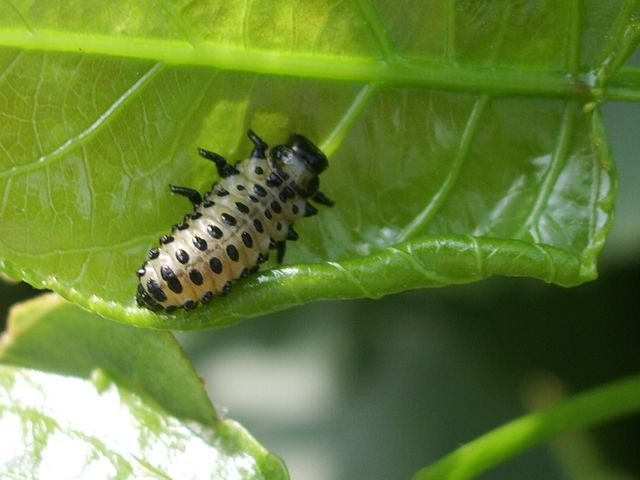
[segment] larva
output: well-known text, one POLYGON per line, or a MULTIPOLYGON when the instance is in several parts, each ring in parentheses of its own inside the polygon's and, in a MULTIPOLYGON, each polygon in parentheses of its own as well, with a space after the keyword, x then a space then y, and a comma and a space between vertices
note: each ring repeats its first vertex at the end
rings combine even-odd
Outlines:
POLYGON ((193 212, 186 215, 182 222, 174 225, 171 234, 160 237, 160 247, 149 249, 148 258, 137 272, 139 280, 136 299, 138 305, 156 311, 172 312, 178 308, 191 310, 200 303, 207 304, 215 297, 229 292, 233 280, 245 277, 268 259, 269 251, 275 248, 279 264, 283 261, 287 240, 296 240, 298 236, 292 225, 297 219, 317 214, 317 210, 308 200, 330 207, 335 203, 319 191, 319 176, 328 166, 327 157, 307 138, 298 134, 291 135, 286 143, 269 148, 267 144, 250 129, 247 135, 255 146, 250 157, 232 166, 221 155, 199 148, 199 155, 215 163, 220 178, 204 196, 194 189, 170 185, 171 192, 187 197, 193 205, 193 212))

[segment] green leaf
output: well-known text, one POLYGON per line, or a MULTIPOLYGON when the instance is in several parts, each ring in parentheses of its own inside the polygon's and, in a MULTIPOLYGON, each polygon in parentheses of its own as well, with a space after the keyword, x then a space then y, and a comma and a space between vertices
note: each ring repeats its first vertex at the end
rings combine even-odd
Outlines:
POLYGON ((94 479, 135 478, 165 479, 196 478, 284 479, 288 476, 279 461, 264 450, 238 425, 231 421, 223 421, 214 429, 176 419, 149 399, 132 392, 110 378, 104 371, 98 370, 92 374, 93 381, 51 374, 23 368, 0 365, 0 427, 4 447, 0 453, 0 473, 3 477, 20 478, 90 478, 94 479))
POLYGON ((103 369, 121 376, 140 391, 143 391, 175 416, 192 419, 212 427, 216 421, 216 416, 206 392, 193 366, 173 336, 168 332, 146 330, 107 321, 68 302, 53 294, 48 294, 14 306, 9 315, 7 330, 0 338, 0 362, 66 375, 78 377, 88 380, 96 369, 103 369))
POLYGON ((282 462, 263 448, 237 422, 217 418, 202 383, 189 360, 169 332, 141 329, 104 320, 49 293, 14 307, 9 318, 8 330, 0 338, 0 429, 4 446, 0 452, 0 475, 14 475, 26 478, 40 478, 35 472, 45 469, 56 478, 86 477, 97 478, 221 478, 222 474, 247 478, 283 479, 288 477, 282 462), (68 463, 69 455, 59 455, 60 445, 77 452, 76 462, 68 463))
POLYGON ((142 326, 185 329, 218 326, 313 299, 383 295, 405 289, 473 281, 493 275, 527 275, 570 287, 596 277, 596 261, 611 224, 616 182, 598 103, 607 98, 638 100, 640 86, 634 74, 615 75, 639 42, 640 8, 635 0, 602 3, 598 0, 495 2, 448 1, 387 3, 363 0, 336 4, 323 1, 182 2, 74 1, 61 8, 53 1, 7 2, 0 5, 0 269, 39 287, 50 288, 69 299, 109 317, 142 326), (216 178, 211 166, 195 156, 197 146, 212 149, 231 159, 243 159, 251 148, 243 133, 251 126, 273 145, 294 130, 311 136, 329 154, 331 166, 322 179, 323 188, 338 204, 297 226, 302 239, 289 247, 285 268, 275 268, 236 284, 234 294, 189 314, 159 315, 135 307, 136 271, 148 250, 190 207, 167 192, 169 182, 206 190, 216 178))

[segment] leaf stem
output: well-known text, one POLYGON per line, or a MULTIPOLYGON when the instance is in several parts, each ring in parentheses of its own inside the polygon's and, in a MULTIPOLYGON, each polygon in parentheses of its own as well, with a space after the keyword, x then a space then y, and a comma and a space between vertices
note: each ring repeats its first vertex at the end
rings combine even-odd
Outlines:
POLYGON ((605 91, 605 96, 607 100, 614 100, 630 102, 640 102, 640 67, 634 66, 632 67, 623 67, 612 77, 608 79, 605 91))
POLYGON ((499 427, 494 430, 459 448, 435 463, 421 470, 414 476, 412 480, 462 480, 471 478, 504 461, 526 450, 564 433, 593 426, 608 420, 640 411, 640 374, 629 378, 620 380, 578 395, 553 407, 526 415, 499 427))

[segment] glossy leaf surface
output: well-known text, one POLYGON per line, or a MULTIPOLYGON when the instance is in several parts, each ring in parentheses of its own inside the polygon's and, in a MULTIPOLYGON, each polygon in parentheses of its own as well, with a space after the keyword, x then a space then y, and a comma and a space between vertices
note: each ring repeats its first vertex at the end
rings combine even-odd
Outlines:
POLYGON ((207 425, 215 425, 216 415, 200 380, 191 363, 171 333, 142 329, 107 321, 68 302, 53 294, 47 294, 17 305, 10 312, 7 329, 0 338, 0 362, 89 380, 93 371, 99 369, 106 370, 121 376, 151 397, 175 416, 192 419, 207 425))
POLYGON ((277 479, 286 478, 284 471, 271 469, 277 462, 261 465, 266 453, 234 422, 226 421, 218 425, 217 431, 176 419, 148 399, 140 397, 115 383, 102 371, 93 372, 93 382, 16 367, 0 365, 0 425, 3 449, 0 453, 0 473, 11 478, 89 478, 100 479, 123 478, 202 478, 277 479))
POLYGON ((12 311, 8 330, 0 339, 0 469, 0 476, 27 478, 196 478, 279 479, 289 478, 285 468, 277 457, 270 454, 237 423, 216 417, 200 379, 174 339, 168 332, 140 329, 104 320, 51 294, 23 303, 12 311))
POLYGON ((55 2, 7 3, 0 5, 0 267, 13 276, 49 288, 104 315, 139 325, 184 329, 216 326, 314 299, 382 295, 406 289, 472 281, 498 274, 531 276, 569 287, 595 278, 597 258, 611 223, 616 183, 598 103, 606 97, 633 98, 639 87, 630 73, 617 82, 614 75, 637 44, 639 7, 636 1, 574 1, 474 2, 470 1, 388 2, 209 2, 70 2, 62 10, 55 2), (216 177, 211 166, 195 156, 198 145, 235 159, 243 158, 251 149, 243 133, 251 126, 272 145, 296 130, 319 142, 330 156, 330 167, 322 179, 323 189, 338 205, 298 224, 301 241, 289 246, 287 264, 238 283, 230 296, 189 314, 157 315, 134 307, 135 273, 147 251, 190 207, 168 193, 168 183, 208 189, 216 177))

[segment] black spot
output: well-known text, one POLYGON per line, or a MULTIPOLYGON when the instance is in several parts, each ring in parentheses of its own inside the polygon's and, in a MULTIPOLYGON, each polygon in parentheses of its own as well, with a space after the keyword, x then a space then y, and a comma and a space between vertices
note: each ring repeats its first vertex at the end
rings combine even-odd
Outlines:
POLYGON ((254 219, 253 222, 253 224, 255 228, 258 233, 262 233, 264 232, 264 228, 262 222, 258 219, 254 219))
POLYGON ((249 271, 248 268, 244 267, 240 274, 240 278, 245 278, 249 275, 249 271))
POLYGON ((222 295, 225 295, 230 292, 232 286, 231 281, 226 281, 222 288, 222 295))
POLYGON ((221 273, 223 269, 223 265, 220 259, 216 257, 213 257, 209 260, 209 264, 211 269, 214 273, 219 274, 221 273))
POLYGON ((254 203, 258 203, 259 201, 260 200, 256 197, 252 195, 249 195, 249 199, 254 203))
POLYGON ((277 187, 281 185, 282 183, 282 179, 274 172, 273 172, 268 176, 267 185, 273 187, 277 187))
POLYGON ((244 204, 240 202, 236 202, 236 207, 240 212, 245 214, 248 213, 249 213, 250 209, 244 204))
POLYGON ((239 259, 239 252, 235 245, 231 244, 227 245, 226 250, 227 254, 232 261, 237 262, 239 259))
POLYGON ((189 228, 188 224, 187 224, 183 222, 178 224, 173 225, 173 230, 179 230, 181 231, 189 228))
POLYGON ((211 200, 207 200, 202 204, 205 208, 209 208, 215 205, 215 202, 211 200))
POLYGON ((281 222, 277 222, 276 227, 276 228, 278 231, 282 230, 282 226, 281 222))
POLYGON ((139 269, 138 269, 136 273, 138 277, 141 277, 145 275, 146 271, 147 270, 143 267, 139 269))
POLYGON ((285 194, 283 195, 287 198, 294 198, 295 194, 294 190, 290 187, 288 185, 282 188, 281 194, 285 194))
POLYGON ((211 224, 207 226, 207 231, 210 236, 215 239, 219 239, 222 238, 223 234, 222 230, 218 227, 211 224))
POLYGON ((191 300, 187 300, 182 306, 184 309, 185 310, 192 310, 196 308, 197 307, 197 303, 191 300))
POLYGON ((267 195, 267 191, 261 185, 257 184, 255 184, 253 188, 254 192, 259 196, 262 197, 266 197, 267 195))
POLYGON ((253 244, 253 240, 250 234, 251 233, 244 231, 241 235, 242 240, 244 244, 247 248, 252 248, 253 244))
POLYGON ((148 251, 148 257, 151 261, 159 256, 159 249, 157 248, 153 248, 148 251))
POLYGON ((167 313, 171 313, 175 311, 177 308, 178 307, 174 305, 170 305, 166 307, 165 310, 167 313))
POLYGON ((268 254, 266 255, 262 254, 264 253, 259 253, 257 257, 257 263, 260 264, 261 264, 267 261, 268 259, 268 254))
POLYGON ((189 276, 191 281, 196 285, 202 285, 203 281, 203 277, 201 273, 198 270, 194 269, 189 272, 189 276))
POLYGON ((163 302, 167 300, 167 298, 164 292, 157 282, 153 278, 147 282, 147 289, 154 299, 160 302, 163 302))
POLYGON ((274 239, 272 238, 270 238, 269 241, 269 249, 274 249, 276 247, 276 243, 274 239))
POLYGON ((162 235, 164 236, 160 237, 159 242, 164 245, 167 244, 168 244, 174 241, 174 237, 170 235, 162 235))
POLYGON ((223 197, 229 195, 229 193, 228 191, 224 189, 220 189, 220 190, 216 192, 216 195, 220 197, 223 197))
POLYGON ((198 236, 194 236, 192 241, 193 241, 194 246, 198 249, 202 251, 206 250, 208 246, 206 241, 200 237, 198 236))
POLYGON ((264 174, 264 170, 259 166, 256 166, 254 170, 254 171, 257 175, 261 175, 264 174))
POLYGON ((147 308, 153 311, 157 311, 162 310, 163 307, 154 300, 140 283, 138 285, 137 289, 136 302, 138 306, 147 308))
POLYGON ((277 214, 279 214, 282 212, 282 208, 279 202, 275 200, 273 200, 270 205, 272 210, 277 214))
POLYGON ((200 218, 201 218, 202 214, 200 212, 196 212, 194 213, 188 214, 187 217, 192 220, 196 220, 200 218))
POLYGON ((283 203, 285 203, 287 200, 287 195, 283 192, 285 191, 280 191, 279 196, 280 201, 283 203))
POLYGON ((237 190, 241 191, 245 190, 245 187, 244 186, 239 184, 239 185, 236 186, 237 190))
POLYGON ((167 283, 168 287, 175 293, 182 293, 183 288, 179 280, 169 265, 163 265, 160 270, 161 276, 167 283))
POLYGON ((230 226, 234 226, 238 223, 235 217, 229 214, 225 213, 224 212, 221 216, 223 222, 228 225, 230 226))
POLYGON ((265 209, 265 210, 264 214, 267 219, 271 220, 273 218, 272 215, 271 211, 269 209, 265 209))
POLYGON ((299 209, 297 205, 295 204, 293 204, 291 209, 293 214, 296 215, 299 213, 299 209))
POLYGON ((204 304, 209 304, 214 295, 213 292, 209 291, 206 291, 201 298, 201 302, 204 304))
POLYGON ((188 253, 184 250, 182 249, 178 249, 175 254, 176 258, 181 264, 185 264, 189 261, 189 257, 188 253))

